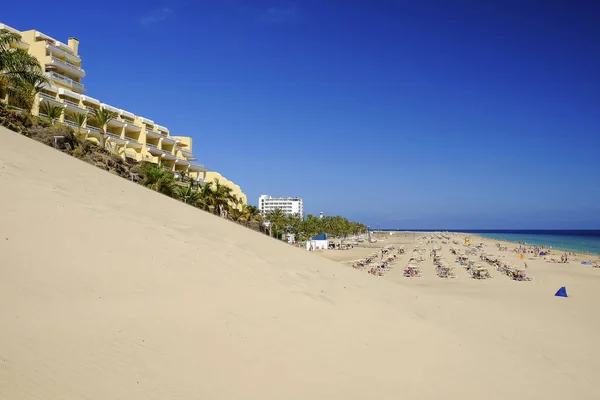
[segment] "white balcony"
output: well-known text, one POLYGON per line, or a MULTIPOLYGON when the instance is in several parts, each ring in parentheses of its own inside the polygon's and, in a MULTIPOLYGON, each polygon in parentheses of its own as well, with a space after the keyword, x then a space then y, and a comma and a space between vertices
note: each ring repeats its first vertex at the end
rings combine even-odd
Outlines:
POLYGON ((162 136, 159 133, 153 130, 146 128, 146 136, 149 138, 154 138, 152 139, 159 138, 162 136))
POLYGON ((81 95, 72 91, 63 88, 59 88, 58 92, 59 96, 66 96, 76 100, 79 101, 81 100, 81 95))
POLYGON ((87 104, 85 104, 85 107, 88 112, 88 113, 92 114, 96 113, 94 112, 99 109, 98 107, 94 107, 87 104))
POLYGON ((207 172, 208 170, 203 164, 193 163, 195 162, 190 162, 189 165, 189 170, 195 172, 207 172))
POLYGON ((40 32, 36 32, 35 34, 35 38, 43 40, 47 42, 54 43, 57 41, 51 37, 40 32))
POLYGON ((81 78, 86 75, 85 71, 81 68, 73 64, 59 59, 55 57, 51 56, 50 59, 51 59, 50 63, 47 63, 46 66, 51 65, 55 67, 59 70, 69 73, 81 78))
POLYGON ((67 86, 71 87, 75 92, 82 93, 86 90, 83 84, 72 79, 68 77, 53 71, 45 72, 45 76, 55 81, 67 86))
POLYGON ((62 50, 72 54, 74 54, 74 51, 66 44, 60 41, 57 40, 56 39, 54 44, 62 50))
POLYGON ((63 124, 68 126, 74 129, 75 131, 80 130, 85 130, 79 126, 76 122, 69 120, 65 118, 63 124))
POLYGON ((184 149, 180 147, 178 147, 178 150, 182 153, 184 157, 191 158, 193 158, 193 153, 191 151, 184 149))
POLYGON ((58 92, 58 88, 48 83, 42 83, 40 87, 42 89, 52 93, 57 94, 58 92))
POLYGON ((104 103, 101 103, 101 108, 112 112, 118 115, 120 110, 117 108, 104 103))
POLYGON ((156 130, 157 130, 162 133, 167 134, 170 132, 169 129, 163 126, 156 124, 154 126, 156 130))
POLYGON ((187 160, 179 158, 177 158, 175 162, 177 166, 178 165, 189 166, 190 164, 191 163, 187 160))
POLYGON ((0 32, 10 33, 20 38, 21 36, 21 35, 20 31, 5 24, 1 23, 0 24, 0 32))
POLYGON ((103 137, 104 134, 103 133, 100 128, 99 128, 89 125, 85 127, 84 130, 87 130, 89 135, 95 136, 99 138, 103 137))
POLYGON ((122 109, 119 110, 119 114, 121 117, 125 117, 131 120, 135 120, 135 115, 132 113, 122 109))
POLYGON ((94 98, 87 96, 83 95, 82 97, 81 95, 81 99, 84 103, 89 103, 98 106, 99 108, 101 104, 100 101, 94 98))
POLYGON ((147 125, 154 126, 154 121, 143 117, 139 117, 140 121, 143 123, 147 125))
MULTIPOLYGON (((50 55, 57 55, 61 57, 63 57, 70 61, 72 63, 78 63, 82 62, 80 56, 76 55, 71 52, 64 50, 58 46, 49 43, 46 45, 46 49, 50 52, 50 55)), ((61 42, 57 42, 55 43, 59 43, 61 42)))
POLYGON ((139 142, 135 139, 125 136, 126 144, 128 147, 137 148, 141 148, 143 147, 142 143, 139 142))
POLYGON ((81 98, 83 104, 88 112, 93 114, 95 111, 100 109, 101 105, 100 101, 94 98, 88 96, 82 95, 81 98))
POLYGON ((113 142, 122 145, 127 143, 127 141, 123 139, 119 136, 111 133, 105 133, 104 137, 107 139, 107 142, 113 142))
POLYGON ((126 131, 141 132, 141 127, 138 126, 134 124, 130 121, 124 120, 125 124, 125 129, 126 131))
POLYGON ((56 106, 65 107, 65 104, 64 104, 53 96, 49 95, 45 93, 39 93, 40 98, 40 102, 47 102, 51 104, 56 106))
POLYGON ((126 124, 125 122, 117 118, 114 118, 108 122, 107 126, 112 127, 116 127, 121 128, 125 126, 126 124))
POLYGON ((178 141, 177 140, 171 137, 162 136, 162 141, 163 143, 174 144, 178 141))
POLYGON ((66 89, 60 88, 58 92, 59 96, 63 102, 66 107, 68 111, 80 113, 87 113, 87 109, 81 106, 79 102, 81 97, 78 93, 73 92, 66 89))
POLYGON ((67 105, 67 107, 72 107, 81 108, 79 103, 76 102, 65 98, 63 98, 63 103, 67 105))
POLYGON ((148 150, 152 155, 160 157, 166 160, 174 160, 177 158, 173 154, 165 150, 161 149, 154 145, 146 143, 147 148, 148 150))
POLYGON ((76 113, 83 114, 87 114, 88 112, 87 108, 82 107, 78 104, 69 100, 64 99, 62 103, 66 106, 65 111, 66 112, 76 113))

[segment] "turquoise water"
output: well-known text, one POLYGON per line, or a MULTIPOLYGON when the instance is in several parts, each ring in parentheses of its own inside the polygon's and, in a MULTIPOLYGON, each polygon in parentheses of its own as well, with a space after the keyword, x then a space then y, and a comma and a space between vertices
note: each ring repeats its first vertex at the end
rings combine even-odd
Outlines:
POLYGON ((545 234, 506 233, 478 233, 476 234, 488 238, 514 242, 523 242, 532 245, 537 245, 570 251, 583 252, 588 252, 594 254, 600 254, 600 237, 596 236, 545 234))
POLYGON ((429 230, 393 229, 387 229, 391 231, 397 230, 423 232, 440 231, 470 233, 493 239, 514 242, 523 242, 532 245, 536 245, 569 251, 582 252, 586 252, 600 256, 600 230, 464 230, 460 229, 454 230, 443 229, 429 230))

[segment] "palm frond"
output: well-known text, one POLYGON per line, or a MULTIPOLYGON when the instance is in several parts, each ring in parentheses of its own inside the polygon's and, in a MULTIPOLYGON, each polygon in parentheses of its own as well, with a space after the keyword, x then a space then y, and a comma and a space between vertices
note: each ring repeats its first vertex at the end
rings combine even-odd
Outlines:
POLYGON ((0 93, 4 94, 8 94, 10 98, 16 105, 27 109, 31 109, 35 96, 48 81, 44 74, 43 70, 37 59, 23 50, 9 46, 20 39, 16 36, 10 33, 2 33, 0 36, 0 93))
POLYGON ((94 109, 93 113, 90 119, 99 125, 105 134, 106 132, 106 127, 109 122, 117 117, 117 114, 109 110, 103 108, 101 109, 94 109))
POLYGON ((54 124, 60 118, 64 108, 56 105, 45 102, 44 102, 40 104, 40 113, 42 113, 50 120, 51 124, 54 124))

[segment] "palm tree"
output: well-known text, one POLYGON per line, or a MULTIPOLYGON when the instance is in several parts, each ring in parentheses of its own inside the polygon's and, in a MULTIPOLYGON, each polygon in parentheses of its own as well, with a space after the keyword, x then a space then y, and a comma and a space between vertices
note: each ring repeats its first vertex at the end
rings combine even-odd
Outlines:
POLYGON ((293 233, 297 239, 299 238, 302 231, 303 224, 303 220, 300 214, 294 214, 288 216, 286 222, 287 227, 289 232, 293 233))
POLYGON ((206 211, 211 212, 216 205, 216 202, 213 189, 212 188, 212 182, 208 182, 200 188, 199 192, 198 207, 206 211))
POLYGON ((60 119, 64 108, 47 102, 40 103, 40 113, 43 113, 50 121, 53 126, 56 121, 60 119))
POLYGON ((176 197, 177 193, 177 185, 173 176, 173 175, 165 171, 163 176, 159 180, 156 184, 156 191, 170 197, 176 197))
POLYGON ((170 197, 174 197, 177 195, 176 184, 173 175, 162 169, 158 164, 147 163, 142 168, 142 174, 143 176, 140 182, 143 185, 170 197))
MULTIPOLYGON (((109 110, 102 108, 100 109, 94 109, 92 115, 90 119, 95 123, 99 125, 98 126, 102 131, 105 137, 107 132, 107 126, 109 122, 117 117, 117 114, 109 110)), ((104 138, 101 146, 104 147, 104 138)))
POLYGON ((193 184, 191 181, 189 187, 182 187, 178 188, 177 193, 177 197, 182 200, 187 204, 194 206, 198 205, 200 199, 200 195, 199 191, 193 189, 193 184))
POLYGON ((214 201, 214 207, 213 212, 217 215, 224 216, 229 207, 230 202, 234 201, 235 197, 232 193, 232 188, 228 186, 220 184, 219 180, 215 178, 214 183, 213 193, 214 201))
POLYGON ((276 232, 285 227, 287 218, 286 214, 280 209, 276 207, 276 209, 268 212, 265 216, 265 220, 270 223, 270 225, 274 227, 276 232))
POLYGON ((0 98, 4 98, 6 95, 18 106, 30 111, 34 101, 35 95, 41 88, 43 84, 48 82, 40 65, 37 59, 21 49, 11 47, 11 44, 21 40, 12 33, 0 33, 0 98))
POLYGON ((247 227, 253 221, 260 221, 261 217, 261 215, 260 211, 257 207, 250 205, 244 205, 242 210, 243 214, 243 217, 246 222, 247 227))
POLYGON ((76 134, 79 135, 81 134, 81 130, 86 121, 87 116, 86 114, 76 113, 69 113, 68 115, 70 120, 74 122, 77 126, 76 134))
POLYGON ((229 204, 228 215, 228 217, 233 221, 238 223, 244 221, 244 215, 243 211, 238 208, 237 206, 229 204))

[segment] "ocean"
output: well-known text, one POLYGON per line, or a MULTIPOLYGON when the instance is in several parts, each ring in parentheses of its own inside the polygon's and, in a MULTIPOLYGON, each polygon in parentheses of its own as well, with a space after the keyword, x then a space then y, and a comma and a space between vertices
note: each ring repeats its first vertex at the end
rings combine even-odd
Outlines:
MULTIPOLYGON (((523 242, 532 245, 538 245, 570 251, 583 252, 587 252, 600 255, 600 230, 438 230, 443 231, 473 233, 484 237, 513 242, 523 242)), ((432 230, 418 230, 421 231, 434 231, 432 230)))
POLYGON ((600 230, 594 230, 581 231, 557 230, 531 231, 527 230, 516 230, 512 231, 472 231, 469 233, 474 233, 489 238, 514 242, 523 242, 532 245, 541 245, 569 251, 584 252, 588 252, 594 254, 600 254, 600 230))

